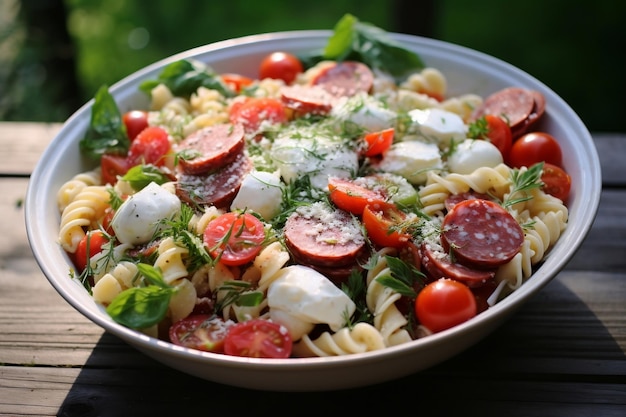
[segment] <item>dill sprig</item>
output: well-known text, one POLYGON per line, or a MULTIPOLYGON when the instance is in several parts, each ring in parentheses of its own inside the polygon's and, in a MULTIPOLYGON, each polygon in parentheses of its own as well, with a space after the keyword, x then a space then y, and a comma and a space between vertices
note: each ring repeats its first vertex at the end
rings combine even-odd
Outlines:
POLYGON ((508 208, 518 203, 530 200, 533 197, 528 193, 533 189, 541 188, 544 185, 541 179, 544 163, 540 162, 523 171, 519 169, 512 169, 511 174, 512 186, 511 191, 508 196, 502 204, 503 208, 508 208))

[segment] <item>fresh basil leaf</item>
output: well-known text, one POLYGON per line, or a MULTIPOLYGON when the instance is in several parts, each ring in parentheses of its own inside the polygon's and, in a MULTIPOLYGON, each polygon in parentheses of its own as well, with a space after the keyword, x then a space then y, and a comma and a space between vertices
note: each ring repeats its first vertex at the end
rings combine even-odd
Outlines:
POLYGON ((151 265, 143 263, 137 264, 139 273, 146 278, 146 279, 151 285, 156 286, 162 288, 172 288, 163 280, 163 275, 160 269, 151 265))
POLYGON ((259 291, 253 291, 251 292, 241 293, 237 299, 235 304, 238 306, 254 307, 259 305, 263 299, 263 293, 259 291))
POLYGON ((166 85, 175 96, 189 97, 196 92, 199 87, 205 87, 211 89, 216 90, 226 97, 231 97, 235 95, 234 91, 230 89, 212 69, 199 61, 191 60, 180 60, 167 65, 161 72, 156 80, 152 80, 144 81, 140 86, 140 90, 149 95, 152 89, 160 84, 166 85))
POLYGON ((135 191, 139 191, 152 182, 162 185, 170 180, 168 176, 156 166, 152 165, 136 165, 130 169, 122 178, 123 180, 128 182, 135 191))
POLYGON ((391 289, 400 294, 411 298, 415 298, 416 294, 414 290, 403 281, 395 277, 390 274, 386 274, 380 276, 375 279, 382 285, 391 289))
POLYGON ((90 124, 84 137, 79 144, 80 150, 89 157, 98 161, 104 153, 126 155, 130 146, 130 142, 119 110, 115 101, 109 92, 107 86, 102 86, 97 92, 94 98, 94 103, 91 110, 91 117, 90 124))
POLYGON ((121 292, 111 303, 106 309, 107 313, 118 323, 133 329, 141 329, 149 327, 158 323, 165 317, 168 309, 170 300, 174 292, 173 288, 164 288, 154 285, 145 287, 134 287, 121 292))
POLYGON ((323 52, 322 58, 329 60, 356 60, 364 63, 371 68, 380 70, 388 73, 395 77, 400 78, 405 77, 408 73, 422 70, 425 66, 419 55, 405 48, 398 42, 391 38, 387 32, 371 24, 360 21, 351 14, 346 14, 335 26, 334 31, 323 52))

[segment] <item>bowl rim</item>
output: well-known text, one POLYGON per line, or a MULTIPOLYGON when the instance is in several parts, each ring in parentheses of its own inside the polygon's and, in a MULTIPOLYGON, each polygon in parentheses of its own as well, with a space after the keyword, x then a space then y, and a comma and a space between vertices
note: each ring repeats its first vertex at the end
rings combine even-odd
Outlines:
MULTIPOLYGON (((531 279, 514 292, 515 296, 508 296, 471 320, 455 327, 427 337, 377 351, 330 357, 271 359, 242 358, 183 348, 124 327, 85 307, 59 281, 68 277, 57 277, 45 260, 52 250, 49 242, 40 242, 37 237, 37 227, 41 221, 38 209, 44 202, 38 194, 37 184, 50 173, 50 165, 41 161, 47 161, 53 156, 56 145, 69 133, 84 121, 84 113, 88 112, 93 102, 92 98, 69 117, 42 155, 30 178, 25 200, 25 221, 28 240, 37 262, 49 282, 66 301, 87 318, 107 331, 144 350, 172 355, 187 360, 213 362, 228 367, 239 367, 243 365, 252 369, 271 370, 281 368, 299 370, 335 368, 339 365, 349 366, 369 364, 390 355, 415 353, 452 340, 458 335, 468 337, 483 328, 489 328, 518 309, 533 294, 539 291, 562 269, 575 253, 575 251, 566 252, 564 243, 559 242, 557 254, 561 257, 555 260, 552 251, 548 256, 554 272, 545 271, 543 265, 536 270, 531 279)), ((412 35, 389 32, 390 37, 403 44, 433 47, 444 53, 469 54, 481 64, 488 63, 516 74, 545 93, 553 111, 554 103, 574 124, 573 129, 578 130, 583 140, 581 144, 588 155, 586 176, 590 178, 582 213, 577 214, 585 219, 575 235, 569 232, 567 246, 578 248, 589 232, 597 212, 602 187, 599 158, 591 136, 581 120, 567 104, 547 86, 530 75, 500 59, 466 47, 439 40, 412 35)), ((166 64, 177 60, 192 58, 233 47, 238 47, 279 40, 325 40, 333 33, 329 30, 297 30, 251 35, 220 41, 190 49, 157 61, 133 73, 111 85, 110 90, 114 96, 129 83, 136 83, 155 74, 166 64)))

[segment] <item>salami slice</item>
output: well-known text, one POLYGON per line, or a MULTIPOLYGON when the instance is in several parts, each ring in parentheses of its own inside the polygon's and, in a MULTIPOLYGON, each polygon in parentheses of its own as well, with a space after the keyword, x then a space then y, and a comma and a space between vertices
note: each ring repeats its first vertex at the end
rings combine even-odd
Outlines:
POLYGON ((338 268, 353 265, 359 258, 365 250, 365 239, 359 226, 347 212, 329 207, 324 203, 319 202, 299 209, 288 218, 284 228, 284 234, 286 246, 297 260, 304 264, 325 267, 333 267, 338 268))
POLYGON ((494 278, 495 274, 494 270, 482 270, 471 268, 455 262, 452 262, 450 258, 446 253, 436 250, 427 243, 423 243, 420 248, 422 271, 426 273, 430 280, 434 281, 441 278, 450 278, 462 282, 471 288, 477 288, 482 286, 494 278))
POLYGON ((300 115, 307 114, 326 115, 332 110, 333 102, 337 99, 324 89, 318 86, 296 85, 286 86, 281 89, 281 99, 285 106, 300 115))
POLYGON ((253 165, 249 158, 240 152, 235 160, 218 171, 209 174, 201 175, 190 175, 182 173, 178 175, 178 180, 176 184, 176 192, 180 199, 192 205, 198 204, 202 205, 206 204, 215 206, 219 208, 228 208, 234 199, 246 174, 252 170, 253 165))
POLYGON ((488 195, 480 193, 476 193, 471 191, 457 194, 452 194, 445 200, 444 205, 447 211, 450 211, 456 204, 468 200, 477 199, 492 200, 488 195))
POLYGON ((374 80, 374 75, 367 65, 354 61, 343 61, 323 69, 312 82, 313 85, 318 85, 335 97, 352 96, 360 92, 369 92, 372 88, 374 80))
POLYGON ((467 266, 479 268, 494 268, 510 261, 519 251, 524 241, 524 233, 517 221, 501 206, 491 201, 480 199, 473 199, 457 203, 445 216, 442 223, 441 243, 446 251, 450 250, 458 262, 467 266))
POLYGON ((185 174, 192 175, 204 174, 219 170, 236 159, 239 154, 243 151, 245 143, 243 126, 239 124, 217 124, 219 125, 210 126, 203 128, 191 134, 177 145, 176 151, 188 155, 179 159, 179 164, 180 168, 185 174))
POLYGON ((518 137, 529 129, 543 114, 545 110, 545 99, 540 92, 517 87, 509 87, 494 93, 486 98, 482 106, 479 107, 474 115, 474 119, 477 119, 488 114, 504 117, 508 122, 514 137, 518 137))

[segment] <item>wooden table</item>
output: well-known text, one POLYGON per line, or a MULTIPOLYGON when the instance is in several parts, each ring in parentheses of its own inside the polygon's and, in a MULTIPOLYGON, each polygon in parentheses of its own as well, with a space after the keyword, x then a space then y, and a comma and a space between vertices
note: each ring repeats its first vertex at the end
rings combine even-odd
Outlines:
POLYGON ((30 173, 39 156, 60 126, 25 123, 0 123, 0 148, 2 159, 0 174, 0 268, 0 415, 75 416, 162 416, 240 414, 294 415, 332 412, 341 406, 355 414, 394 415, 405 408, 417 415, 452 415, 453 410, 462 410, 460 415, 535 416, 626 416, 626 145, 626 134, 594 134, 602 162, 604 186, 598 216, 586 241, 564 271, 492 335, 458 356, 430 369, 395 381, 360 389, 318 393, 279 393, 253 391, 225 386, 198 379, 168 368, 145 356, 84 318, 58 295, 39 270, 27 243, 21 206, 30 173))

